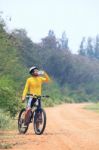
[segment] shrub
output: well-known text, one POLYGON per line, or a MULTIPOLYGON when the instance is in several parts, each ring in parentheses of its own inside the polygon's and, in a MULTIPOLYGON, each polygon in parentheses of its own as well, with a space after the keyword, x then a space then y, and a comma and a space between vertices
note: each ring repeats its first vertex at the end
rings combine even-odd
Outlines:
POLYGON ((11 116, 15 116, 15 115, 18 111, 21 106, 21 102, 20 101, 15 94, 15 91, 10 88, 6 87, 0 87, 0 108, 5 109, 3 110, 9 111, 11 116))
POLYGON ((16 125, 15 120, 11 120, 13 119, 11 118, 9 113, 8 112, 4 112, 1 108, 0 111, 0 129, 11 129, 16 127, 16 125))

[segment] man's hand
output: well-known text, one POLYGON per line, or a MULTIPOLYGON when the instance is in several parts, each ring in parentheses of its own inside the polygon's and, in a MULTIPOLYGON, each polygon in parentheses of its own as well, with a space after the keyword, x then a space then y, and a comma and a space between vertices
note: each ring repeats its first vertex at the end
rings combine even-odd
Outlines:
POLYGON ((51 80, 47 73, 44 71, 44 75, 46 79, 46 82, 51 82, 51 80))
POLYGON ((25 97, 22 97, 22 101, 24 104, 25 100, 25 97))

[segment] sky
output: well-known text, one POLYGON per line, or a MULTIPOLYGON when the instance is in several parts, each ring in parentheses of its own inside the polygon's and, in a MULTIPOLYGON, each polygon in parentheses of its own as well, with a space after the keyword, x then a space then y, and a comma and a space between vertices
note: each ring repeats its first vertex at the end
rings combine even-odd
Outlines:
POLYGON ((99 6, 99 0, 0 0, 0 9, 3 13, 2 15, 5 19, 9 29, 10 30, 17 28, 19 29, 22 28, 26 29, 28 35, 32 40, 34 42, 40 42, 40 41, 43 37, 47 36, 48 32, 51 28, 54 32, 56 36, 56 38, 61 38, 62 33, 65 31, 67 36, 69 39, 69 46, 71 50, 73 53, 77 53, 82 37, 87 37, 89 36, 94 37, 98 34, 99 34, 99 6), (11 17, 11 21, 9 21, 9 17, 11 17))

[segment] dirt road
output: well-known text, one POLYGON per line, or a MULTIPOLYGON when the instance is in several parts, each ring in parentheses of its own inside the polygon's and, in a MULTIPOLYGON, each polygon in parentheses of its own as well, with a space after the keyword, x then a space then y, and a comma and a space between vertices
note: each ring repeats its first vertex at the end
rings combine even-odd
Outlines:
POLYGON ((46 109, 47 115, 47 124, 46 129, 43 135, 39 136, 35 135, 33 131, 32 124, 30 127, 28 131, 25 135, 19 135, 17 131, 3 132, 1 132, 2 137, 5 137, 0 139, 0 142, 4 142, 13 144, 12 150, 99 150, 99 114, 94 112, 83 109, 82 108, 86 105, 84 104, 66 104, 58 106, 52 108, 48 108, 46 109))

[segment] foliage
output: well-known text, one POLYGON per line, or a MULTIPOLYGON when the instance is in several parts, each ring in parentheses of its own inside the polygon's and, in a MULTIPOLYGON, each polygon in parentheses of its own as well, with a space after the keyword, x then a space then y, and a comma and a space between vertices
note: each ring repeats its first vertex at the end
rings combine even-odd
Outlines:
POLYGON ((12 144, 6 143, 0 143, 0 149, 8 149, 12 148, 12 144))
POLYGON ((85 56, 86 56, 90 58, 94 58, 99 59, 99 35, 97 34, 95 38, 89 37, 87 38, 87 42, 85 38, 86 37, 82 38, 82 40, 80 45, 79 54, 85 56))
POLYGON ((14 119, 13 121, 12 118, 11 118, 9 113, 8 112, 4 112, 1 108, 0 110, 0 129, 3 129, 1 130, 6 129, 7 130, 16 128, 16 124, 14 119))
POLYGON ((89 105, 87 105, 84 107, 85 109, 94 111, 99 113, 99 102, 97 103, 93 103, 89 105))
POLYGON ((19 105, 17 100, 13 92, 14 91, 10 91, 12 90, 8 88, 7 87, 3 88, 0 87, 0 108, 2 108, 8 111, 11 111, 9 112, 13 115, 15 115, 18 110, 18 105, 19 105))
POLYGON ((41 69, 43 69, 48 72, 48 73, 53 79, 53 83, 44 86, 43 88, 44 94, 50 95, 50 99, 43 103, 47 106, 52 106, 59 103, 66 102, 71 102, 69 103, 75 102, 92 101, 96 101, 99 97, 99 93, 98 95, 99 88, 98 84, 99 80, 99 62, 98 58, 99 40, 98 34, 94 43, 92 38, 88 38, 87 41, 83 38, 80 45, 79 55, 75 54, 71 54, 68 45, 68 39, 66 36, 65 31, 62 35, 61 41, 57 39, 55 35, 54 30, 50 30, 47 36, 43 38, 40 43, 33 43, 31 39, 27 36, 27 32, 23 29, 16 29, 11 32, 13 33, 8 33, 5 29, 5 25, 4 21, 0 17, 0 108, 4 109, 5 111, 9 111, 12 116, 15 115, 22 105, 20 99, 25 82, 25 81, 28 76, 28 69, 33 65, 35 65, 41 69))
POLYGON ((21 103, 18 97, 18 95, 16 95, 16 91, 14 90, 15 86, 15 82, 6 78, 5 80, 4 77, 0 80, 0 108, 4 109, 5 111, 9 111, 11 115, 11 116, 15 116, 15 115, 19 110, 21 106, 21 103))

